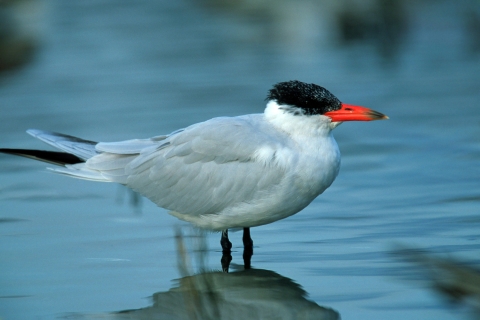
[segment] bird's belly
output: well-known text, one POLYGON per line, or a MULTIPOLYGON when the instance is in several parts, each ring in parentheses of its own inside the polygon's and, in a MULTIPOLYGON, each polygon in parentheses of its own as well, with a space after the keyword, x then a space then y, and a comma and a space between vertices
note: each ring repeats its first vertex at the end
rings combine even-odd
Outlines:
POLYGON ((268 195, 260 196, 247 202, 243 202, 227 208, 217 213, 207 214, 196 216, 174 212, 169 212, 178 218, 192 223, 201 228, 218 231, 233 228, 253 227, 268 224, 283 219, 299 212, 307 206, 332 183, 336 176, 336 171, 333 175, 320 175, 314 179, 310 176, 308 180, 300 177, 296 177, 280 186, 269 191, 268 195))
POLYGON ((298 212, 307 206, 313 199, 302 199, 305 201, 297 201, 295 203, 279 202, 273 204, 266 201, 261 201, 250 203, 240 204, 233 208, 229 208, 218 213, 206 214, 198 216, 186 215, 175 212, 169 212, 178 218, 192 223, 201 228, 218 231, 233 228, 253 227, 271 223, 275 221, 283 219, 292 215, 298 212))
POLYGON ((338 174, 340 163, 340 156, 336 142, 332 139, 314 151, 305 151, 300 158, 289 162, 288 171, 279 183, 270 185, 263 189, 259 188, 253 198, 244 199, 225 207, 219 212, 196 215, 171 212, 174 216, 192 223, 199 227, 214 230, 223 230, 231 228, 253 227, 270 223, 290 216, 302 210, 329 187, 338 174))

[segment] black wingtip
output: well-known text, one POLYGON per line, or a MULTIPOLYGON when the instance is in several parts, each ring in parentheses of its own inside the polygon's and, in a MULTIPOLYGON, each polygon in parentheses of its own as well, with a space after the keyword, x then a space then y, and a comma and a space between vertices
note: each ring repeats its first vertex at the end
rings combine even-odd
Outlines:
POLYGON ((18 149, 12 149, 0 148, 0 152, 2 153, 20 156, 36 160, 41 161, 60 166, 64 166, 70 164, 75 164, 85 162, 80 158, 71 154, 63 152, 48 151, 40 150, 18 149))

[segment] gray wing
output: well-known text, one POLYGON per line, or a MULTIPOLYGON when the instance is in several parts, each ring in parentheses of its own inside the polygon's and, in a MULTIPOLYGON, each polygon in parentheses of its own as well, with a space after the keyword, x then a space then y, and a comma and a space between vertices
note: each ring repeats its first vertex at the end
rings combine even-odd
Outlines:
POLYGON ((232 118, 218 118, 194 125, 163 140, 154 147, 148 147, 125 166, 126 185, 150 199, 161 207, 184 214, 197 215, 221 212, 224 209, 238 204, 252 202, 258 197, 267 196, 284 179, 285 171, 274 161, 276 149, 282 147, 275 132, 267 127, 257 130, 264 125, 260 116, 232 118))

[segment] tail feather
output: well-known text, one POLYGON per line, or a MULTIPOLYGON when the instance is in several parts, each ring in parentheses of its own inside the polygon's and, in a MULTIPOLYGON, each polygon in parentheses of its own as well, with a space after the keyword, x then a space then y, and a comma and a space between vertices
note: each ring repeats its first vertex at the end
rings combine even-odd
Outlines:
POLYGON ((132 140, 115 143, 101 143, 99 148, 97 142, 86 140, 71 136, 54 132, 32 129, 26 132, 44 142, 63 151, 62 152, 22 149, 0 149, 0 152, 20 156, 53 164, 63 168, 47 168, 54 172, 65 175, 81 179, 106 182, 114 182, 125 184, 127 177, 125 169, 130 162, 135 159, 140 152, 146 148, 155 147, 158 142, 164 140, 167 136, 159 136, 154 139, 132 140))
POLYGON ((29 129, 27 133, 40 140, 46 143, 63 151, 74 155, 84 160, 86 160, 100 153, 95 149, 97 142, 83 139, 59 133, 41 130, 33 129, 29 129))
POLYGON ((84 160, 72 154, 67 153, 63 152, 45 151, 41 150, 17 149, 10 149, 0 148, 0 152, 24 157, 36 160, 41 161, 60 166, 64 166, 72 164, 82 163, 84 160))
POLYGON ((84 163, 79 164, 71 165, 66 165, 65 168, 46 168, 56 173, 79 179, 94 181, 101 182, 115 182, 103 176, 101 172, 87 168, 84 163))

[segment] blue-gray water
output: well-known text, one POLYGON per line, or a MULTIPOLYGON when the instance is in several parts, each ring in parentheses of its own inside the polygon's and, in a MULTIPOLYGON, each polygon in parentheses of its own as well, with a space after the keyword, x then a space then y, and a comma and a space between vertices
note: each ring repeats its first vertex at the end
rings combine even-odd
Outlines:
MULTIPOLYGON (((340 40, 335 17, 342 8, 334 1, 229 2, 222 7, 221 1, 51 1, 35 3, 38 22, 35 28, 39 46, 31 61, 22 67, 0 75, 0 148, 49 148, 24 133, 26 129, 35 128, 61 132, 92 140, 113 141, 163 134, 215 116, 232 116, 263 111, 266 92, 276 82, 294 79, 321 84, 347 103, 367 106, 391 116, 389 121, 343 124, 334 131, 342 153, 342 171, 332 186, 303 211, 285 220, 251 230, 255 245, 252 267, 264 270, 250 280, 246 276, 242 283, 255 287, 259 277, 281 277, 286 291, 294 281, 306 291, 306 299, 346 319, 459 319, 467 317, 469 309, 448 305, 421 281, 407 280, 408 265, 388 253, 397 243, 475 262, 480 250, 480 66, 474 15, 478 13, 478 1, 406 1, 400 18, 384 13, 389 23, 400 27, 397 33, 378 35, 375 27, 361 40, 340 40)), ((139 208, 129 205, 131 195, 119 186, 74 180, 44 172, 44 164, 0 154, 0 319, 87 318, 124 310, 150 308, 153 294, 161 294, 179 286, 174 280, 184 276, 177 265, 178 253, 175 243, 175 228, 181 225, 186 235, 194 232, 144 198, 139 208)), ((193 273, 220 269, 219 234, 208 234, 205 262, 197 263, 193 246, 189 247, 193 273)), ((241 233, 232 233, 233 263, 242 264, 241 233)))

